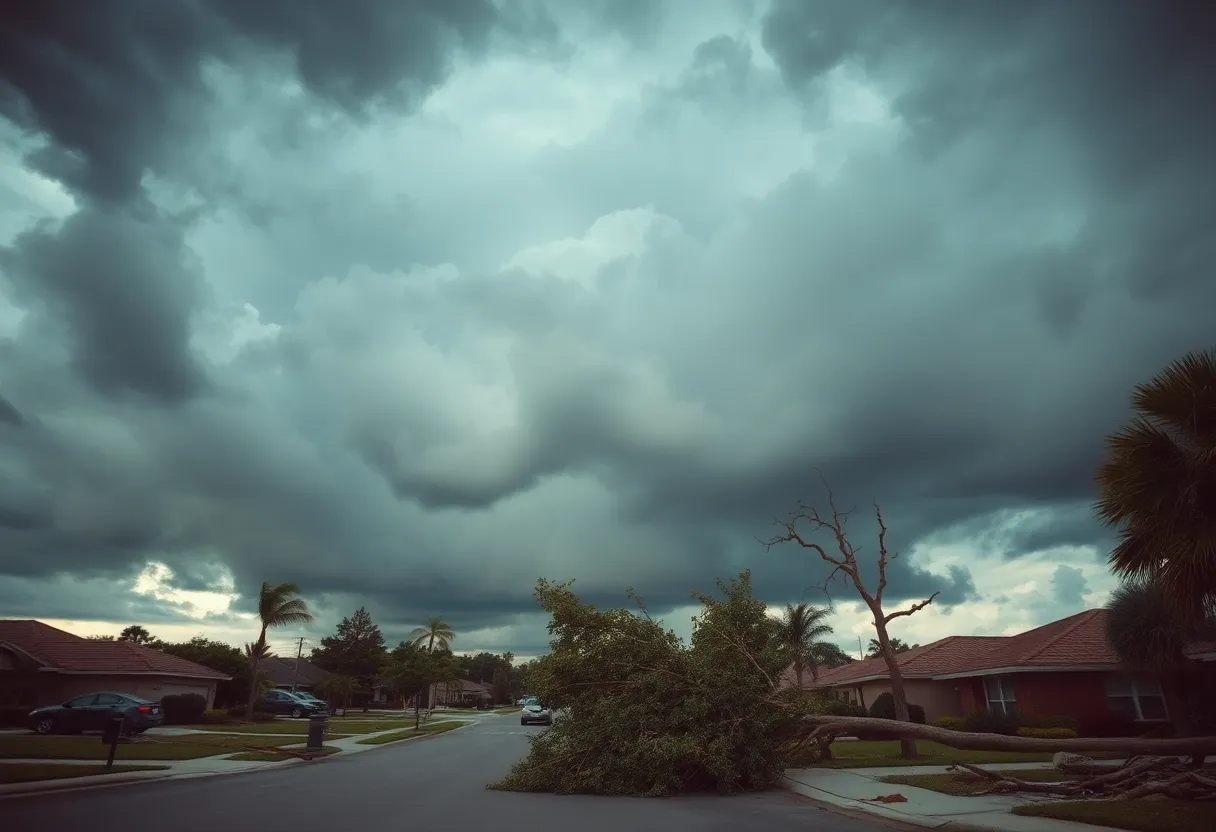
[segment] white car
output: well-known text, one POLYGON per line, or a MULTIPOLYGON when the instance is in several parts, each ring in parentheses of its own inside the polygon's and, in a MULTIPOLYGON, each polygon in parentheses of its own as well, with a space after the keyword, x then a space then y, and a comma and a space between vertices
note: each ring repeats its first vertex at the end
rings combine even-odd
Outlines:
POLYGON ((540 724, 552 726, 552 714, 549 708, 541 704, 540 700, 535 697, 529 697, 524 700, 523 709, 521 713, 521 725, 540 724))

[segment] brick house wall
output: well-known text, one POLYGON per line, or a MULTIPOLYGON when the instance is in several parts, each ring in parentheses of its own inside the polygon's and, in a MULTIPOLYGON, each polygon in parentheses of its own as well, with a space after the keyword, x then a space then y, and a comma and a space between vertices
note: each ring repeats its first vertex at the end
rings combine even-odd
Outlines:
POLYGON ((1019 711, 1030 716, 1066 716, 1077 720, 1108 712, 1105 682, 1105 674, 1098 672, 1044 672, 1017 674, 1011 677, 1019 711))

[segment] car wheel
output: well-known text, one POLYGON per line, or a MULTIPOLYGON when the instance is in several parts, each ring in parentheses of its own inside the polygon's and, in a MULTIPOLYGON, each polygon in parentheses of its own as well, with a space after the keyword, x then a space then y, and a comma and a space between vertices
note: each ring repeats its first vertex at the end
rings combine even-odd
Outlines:
POLYGON ((41 717, 35 722, 34 729, 36 733, 45 735, 53 733, 55 728, 55 724, 53 719, 49 717, 41 717))
POLYGON ((291 718, 299 718, 303 715, 301 708, 293 708, 291 712, 291 718))
POLYGON ((525 726, 528 724, 526 720, 522 719, 521 720, 521 726, 525 726))

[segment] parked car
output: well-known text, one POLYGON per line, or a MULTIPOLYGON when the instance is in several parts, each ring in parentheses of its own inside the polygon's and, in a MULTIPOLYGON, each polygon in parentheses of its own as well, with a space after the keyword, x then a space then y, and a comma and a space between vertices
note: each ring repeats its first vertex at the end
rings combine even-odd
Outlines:
POLYGON ((104 730, 109 721, 116 716, 125 717, 124 732, 128 734, 138 734, 150 728, 161 725, 164 721, 164 714, 161 705, 129 694, 113 692, 95 692, 78 696, 60 705, 39 708, 30 712, 29 718, 32 729, 40 734, 63 733, 79 733, 83 731, 104 730))
POLYGON ((263 694, 257 704, 256 709, 279 715, 285 715, 295 718, 309 717, 313 714, 327 710, 324 705, 308 701, 296 694, 286 690, 272 689, 263 694))
POLYGON ((315 705, 319 708, 325 711, 329 711, 329 705, 327 701, 323 700, 308 692, 304 691, 295 691, 289 693, 304 701, 315 705))
POLYGON ((521 716, 521 725, 537 724, 552 725, 552 714, 550 709, 546 706, 536 697, 529 697, 525 700, 521 716))

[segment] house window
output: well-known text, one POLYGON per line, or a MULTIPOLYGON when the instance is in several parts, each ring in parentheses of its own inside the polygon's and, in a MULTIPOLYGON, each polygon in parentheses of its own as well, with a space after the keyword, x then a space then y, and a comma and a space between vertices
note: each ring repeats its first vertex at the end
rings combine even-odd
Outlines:
POLYGON ((1108 706, 1112 712, 1125 715, 1136 721, 1165 721, 1168 717, 1164 698, 1159 682, 1151 676, 1136 674, 1138 675, 1115 675, 1108 677, 1106 686, 1108 706))
POLYGON ((1012 715, 1016 709, 1016 703, 1011 678, 1007 676, 994 676, 985 679, 985 685, 988 711, 993 714, 998 714, 1004 716, 1012 715))

